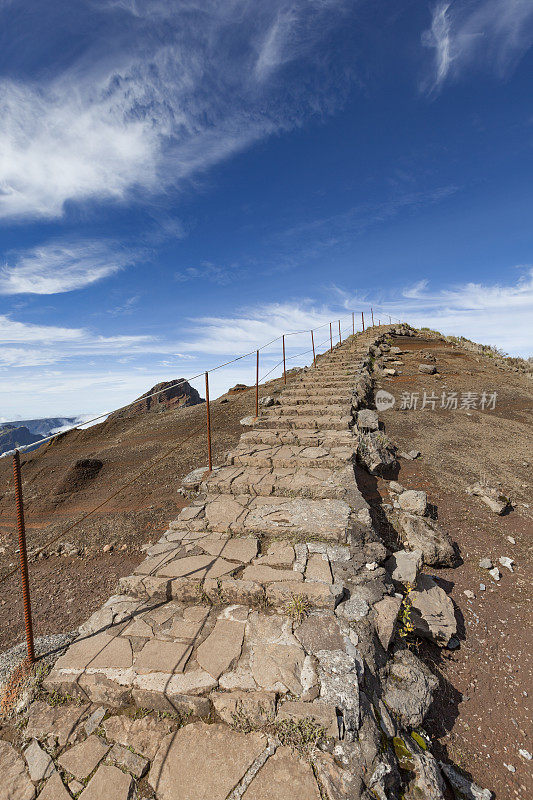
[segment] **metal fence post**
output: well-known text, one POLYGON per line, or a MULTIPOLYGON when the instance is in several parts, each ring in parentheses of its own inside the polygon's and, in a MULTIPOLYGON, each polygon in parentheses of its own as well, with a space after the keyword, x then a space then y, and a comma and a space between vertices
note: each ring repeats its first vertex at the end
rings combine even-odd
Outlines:
POLYGON ((332 324, 330 321, 329 325, 330 329, 330 351, 331 353, 333 349, 332 330, 332 324))
POLYGON ((311 330, 312 352, 313 350, 313 364, 315 368, 316 366, 316 359, 315 352, 314 339, 313 330, 311 330))
POLYGON ((355 335, 355 327, 354 316, 354 312, 352 312, 352 335, 355 335))
POLYGON ((284 384, 286 384, 286 367, 285 346, 285 335, 282 336, 283 357, 283 376, 284 384))
POLYGON ((361 312, 362 322, 362 332, 366 331, 365 330, 364 317, 364 312, 361 312))
POLYGON ((255 414, 256 418, 258 417, 259 387, 259 348, 256 352, 256 380, 255 403, 255 414))
POLYGON ((341 331, 341 323, 339 319, 338 323, 339 333, 339 344, 343 343, 342 342, 341 331))
POLYGON ((26 637, 27 645, 27 660, 29 664, 34 664, 35 658, 29 586, 24 515, 19 451, 16 449, 13 459, 13 465, 18 536, 19 542, 20 564, 26 637))
POLYGON ((211 437, 210 412, 209 387, 208 374, 206 370, 205 375, 206 403, 207 425, 207 434, 208 456, 208 472, 210 473, 212 470, 212 460, 211 437))
POLYGON ((371 307, 371 313, 372 327, 374 327, 374 319, 373 314, 373 310, 371 307))

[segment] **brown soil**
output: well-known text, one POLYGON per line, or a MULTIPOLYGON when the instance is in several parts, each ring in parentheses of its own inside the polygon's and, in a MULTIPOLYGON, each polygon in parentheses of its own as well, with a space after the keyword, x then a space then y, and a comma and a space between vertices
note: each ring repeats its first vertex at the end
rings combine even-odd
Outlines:
MULTIPOLYGON (((493 790, 498 800, 529 800, 533 795, 532 763, 519 756, 518 749, 532 750, 532 716, 531 712, 533 632, 531 626, 533 518, 533 497, 531 478, 533 403, 532 382, 521 374, 497 368, 491 359, 474 355, 439 340, 399 339, 392 343, 404 349, 400 376, 380 380, 378 385, 396 397, 396 407, 380 414, 389 436, 399 445, 400 451, 421 450, 421 457, 414 461, 400 459, 399 481, 407 488, 427 490, 430 502, 437 504, 439 520, 459 545, 462 563, 457 568, 437 570, 436 577, 455 603, 462 646, 453 652, 422 644, 419 653, 440 676, 441 688, 424 728, 437 740, 433 751, 462 766, 478 783, 493 790), (478 392, 478 399, 482 391, 497 391, 495 410, 444 410, 439 407, 441 392, 478 392), (499 486, 513 501, 513 509, 503 517, 492 513, 479 498, 466 495, 465 488, 483 477, 490 484, 499 486), (418 410, 398 410, 402 391, 421 393, 418 410), (417 370, 425 351, 435 356, 438 376, 422 375, 417 370), (490 557, 503 575, 498 584, 477 564, 482 557, 490 557), (439 396, 435 409, 419 410, 424 391, 439 396), (516 563, 513 574, 497 562, 501 556, 512 557, 516 563), (474 592, 474 599, 465 596, 465 590, 474 592), (517 772, 510 772, 504 764, 514 767, 517 772)), ((390 502, 385 480, 374 482, 373 503, 390 502)))
MULTIPOLYGON (((35 636, 73 630, 113 593, 119 577, 129 574, 142 559, 141 545, 157 539, 188 501, 178 493, 182 478, 191 470, 206 464, 206 407, 203 403, 185 408, 152 406, 152 410, 132 415, 119 415, 89 429, 66 434, 37 450, 21 456, 28 551, 36 550, 58 535, 58 540, 47 549, 48 558, 30 560, 30 582, 35 636), (69 526, 134 478, 142 469, 147 471, 86 520, 69 531, 69 526), (59 543, 67 541, 81 548, 81 556, 73 557, 53 554, 59 543), (103 546, 113 544, 113 551, 103 553, 103 546)), ((211 402, 213 463, 221 462, 226 451, 236 444, 242 431, 239 419, 255 411, 255 391, 248 389, 211 402)), ((0 577, 17 566, 17 536, 11 458, 0 460, 0 551, 0 577)), ((0 651, 23 639, 23 619, 19 573, 0 585, 0 651)), ((261 387, 260 396, 275 393, 281 381, 273 381, 261 387)))

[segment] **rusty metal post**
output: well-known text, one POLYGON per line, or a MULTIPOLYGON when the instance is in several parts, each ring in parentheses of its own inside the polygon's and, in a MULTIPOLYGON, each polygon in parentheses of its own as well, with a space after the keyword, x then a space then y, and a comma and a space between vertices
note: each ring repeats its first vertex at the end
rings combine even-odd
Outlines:
POLYGON ((381 322, 379 318, 378 321, 378 326, 381 326, 381 322))
POLYGON ((342 342, 341 333, 341 323, 339 319, 338 323, 339 333, 339 344, 343 343, 342 342))
POLYGON ((355 327, 354 316, 354 312, 352 312, 352 335, 355 335, 355 327))
POLYGON ((282 336, 283 356, 283 376, 284 384, 286 384, 286 368, 285 347, 285 335, 282 336))
POLYGON ((372 327, 374 327, 374 319, 373 314, 373 310, 371 307, 371 315, 372 323, 372 327))
POLYGON ((13 465, 15 492, 18 537, 19 541, 20 564, 26 638, 27 644, 27 662, 32 665, 35 661, 31 606, 29 589, 28 570, 25 529, 20 462, 19 450, 16 450, 13 459, 13 465))
POLYGON ((208 472, 210 473, 212 470, 212 460, 211 437, 210 412, 209 387, 208 374, 206 370, 205 375, 206 406, 207 422, 207 434, 208 456, 208 472))
POLYGON ((332 330, 332 324, 330 321, 329 325, 330 329, 330 351, 331 353, 333 349, 332 330))
POLYGON ((255 415, 257 419, 258 413, 259 391, 259 348, 256 352, 256 380, 255 403, 255 415))
POLYGON ((389 325, 392 324, 392 319, 390 315, 389 316, 389 325))
POLYGON ((364 312, 361 312, 362 322, 362 331, 363 333, 365 329, 364 318, 364 312))
POLYGON ((313 364, 315 368, 316 366, 316 359, 315 352, 314 339, 313 330, 311 330, 312 352, 313 350, 313 364))

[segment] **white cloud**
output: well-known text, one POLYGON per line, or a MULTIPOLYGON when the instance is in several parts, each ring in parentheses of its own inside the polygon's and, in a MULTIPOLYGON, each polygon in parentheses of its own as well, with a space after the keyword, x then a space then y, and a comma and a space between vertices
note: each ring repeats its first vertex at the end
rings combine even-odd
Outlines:
POLYGON ((479 67, 493 71, 501 78, 511 71, 533 43, 533 3, 529 0, 475 0, 468 2, 458 0, 453 3, 441 2, 434 6, 430 28, 422 34, 422 44, 434 50, 434 62, 431 74, 422 84, 425 90, 437 90, 447 78, 457 78, 468 70, 479 67))
MULTIPOLYGON (((433 290, 425 279, 403 289, 400 296, 383 296, 373 301, 376 316, 384 310, 417 327, 425 326, 449 335, 463 336, 479 343, 496 345, 514 356, 531 357, 533 353, 531 338, 531 321, 533 317, 533 267, 528 265, 518 266, 519 276, 515 281, 504 283, 478 283, 470 282, 433 290)), ((344 301, 349 305, 353 299, 347 293, 344 301)))
POLYGON ((71 291, 85 287, 115 273, 139 258, 138 254, 126 250, 111 242, 87 240, 78 240, 74 241, 58 240, 29 250, 8 255, 8 260, 15 262, 0 268, 0 294, 9 295, 27 293, 45 295, 71 291))
MULTIPOLYGON (((314 62, 327 85, 327 60, 317 52, 317 45, 331 27, 340 23, 345 0, 272 0, 268 3, 244 0, 174 3, 140 2, 93 2, 93 40, 89 46, 85 35, 76 60, 59 58, 54 52, 47 72, 36 73, 32 80, 5 78, 0 81, 0 218, 61 217, 68 201, 132 201, 141 193, 155 194, 185 183, 203 170, 266 136, 293 125, 320 108, 320 93, 327 106, 335 92, 332 87, 312 85, 314 62), (297 79, 276 83, 279 69, 295 59, 307 59, 309 74, 305 87, 297 79), (142 17, 142 25, 131 20, 142 17)), ((10 16, 0 8, 0 23, 7 34, 23 38, 29 52, 32 32, 25 30, 23 15, 10 16), (10 20, 20 28, 10 32, 10 20)), ((75 27, 75 10, 69 23, 75 27)), ((87 0, 77 0, 81 9, 87 0)))
POLYGON ((161 347, 151 336, 136 335, 101 336, 84 329, 32 324, 19 322, 5 315, 0 315, 0 367, 30 367, 53 364, 77 357, 117 355, 126 352, 130 354, 158 351, 161 347))

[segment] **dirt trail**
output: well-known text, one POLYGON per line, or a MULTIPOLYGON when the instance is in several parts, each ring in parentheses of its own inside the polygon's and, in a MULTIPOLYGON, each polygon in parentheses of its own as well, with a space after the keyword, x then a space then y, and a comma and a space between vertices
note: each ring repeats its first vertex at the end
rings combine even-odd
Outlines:
MULTIPOLYGON (((463 563, 456 569, 439 569, 435 576, 456 604, 462 641, 457 652, 441 651, 430 645, 420 646, 420 653, 440 675, 441 689, 426 724, 427 732, 438 739, 441 753, 468 770, 480 784, 492 788, 499 800, 529 800, 533 795, 532 763, 519 755, 519 749, 532 750, 533 732, 531 711, 533 634, 531 626, 533 519, 533 497, 531 474, 533 415, 533 385, 524 375, 497 368, 491 360, 435 340, 403 339, 392 342, 403 349, 401 375, 379 380, 379 386, 395 396, 396 406, 381 414, 387 432, 403 452, 418 448, 422 455, 415 461, 400 459, 399 481, 408 489, 424 489, 438 508, 439 520, 458 543, 463 563), (479 498, 467 495, 465 488, 481 478, 500 487, 513 500, 513 510, 505 516, 494 515, 479 498), (501 568, 502 578, 497 584, 477 563, 486 556, 501 568), (478 410, 482 391, 497 394, 494 410, 478 410), (458 410, 441 409, 442 392, 447 397, 452 392, 458 392, 458 410), (477 409, 460 407, 463 393, 477 392, 477 409), (423 375, 418 372, 419 363, 436 363, 438 375, 423 375), (430 405, 421 410, 424 392, 437 395, 434 411, 430 405), (497 562, 502 555, 515 560, 513 574, 497 562), (404 405, 410 405, 412 392, 419 395, 418 409, 401 408, 404 391, 404 405), (423 360, 425 352, 435 357, 435 362, 423 360)), ((375 504, 390 502, 386 481, 378 481, 373 490, 375 504)))

